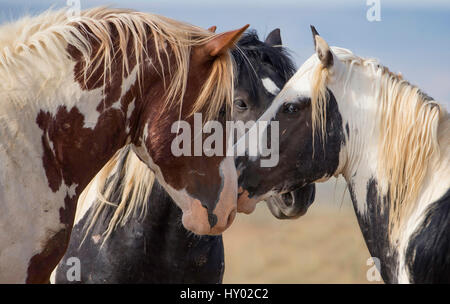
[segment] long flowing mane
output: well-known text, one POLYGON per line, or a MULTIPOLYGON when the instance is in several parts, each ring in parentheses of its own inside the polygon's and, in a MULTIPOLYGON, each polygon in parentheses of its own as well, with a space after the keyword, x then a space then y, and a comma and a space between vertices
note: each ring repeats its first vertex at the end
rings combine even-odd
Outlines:
POLYGON ((132 218, 139 220, 146 216, 147 210, 146 208, 148 199, 152 191, 155 180, 155 175, 137 156, 133 151, 131 146, 127 145, 116 153, 113 157, 102 169, 86 188, 80 196, 77 209, 76 219, 83 215, 85 205, 93 202, 88 200, 90 191, 96 191, 95 201, 92 206, 93 207, 88 215, 89 219, 83 228, 86 234, 91 230, 99 217, 108 208, 114 208, 106 229, 104 233, 104 237, 103 242, 105 242, 114 230, 119 226, 123 226, 132 218), (97 184, 93 182, 97 180, 97 184))
MULTIPOLYGON (((354 66, 359 66, 370 70, 375 76, 376 99, 378 103, 378 110, 377 115, 380 125, 380 132, 378 146, 378 163, 377 172, 379 183, 380 193, 387 193, 390 201, 390 234, 396 239, 403 221, 413 210, 431 159, 434 154, 439 155, 441 148, 438 141, 438 130, 439 124, 448 119, 447 112, 435 101, 405 80, 399 75, 393 73, 373 59, 364 59, 356 56, 348 50, 333 46, 332 50, 342 63, 346 65, 346 71, 340 80, 345 80, 344 89, 349 85, 349 80, 354 72, 354 66)), ((320 132, 323 139, 325 135, 326 106, 328 95, 326 87, 329 75, 329 71, 320 62, 313 71, 312 90, 312 122, 314 132, 320 132)))
MULTIPOLYGON (((99 187, 93 182, 87 186, 79 200, 76 218, 84 216, 85 209, 82 205, 91 203, 88 199, 88 194, 92 187, 97 193, 97 198, 89 212, 87 224, 84 228, 85 238, 102 214, 110 208, 114 209, 109 220, 108 225, 103 234, 103 244, 118 226, 124 226, 131 219, 141 220, 149 212, 146 208, 155 180, 155 175, 135 154, 130 146, 126 146, 115 155, 98 174, 96 178, 106 182, 99 187)), ((243 34, 232 54, 236 69, 237 75, 243 75, 251 80, 252 90, 256 91, 259 79, 253 66, 260 64, 263 55, 268 60, 275 70, 281 74, 286 82, 295 72, 295 67, 287 50, 280 46, 275 48, 267 45, 260 41, 256 31, 249 31, 243 34)))
MULTIPOLYGON (((204 44, 213 38, 214 34, 207 30, 162 16, 128 10, 101 7, 83 11, 75 18, 68 18, 65 10, 55 11, 48 11, 38 16, 22 18, 18 21, 0 26, 0 88, 12 100, 19 96, 18 85, 25 79, 49 78, 49 75, 55 76, 63 65, 67 64, 67 46, 70 45, 80 53, 85 62, 82 73, 85 81, 89 80, 95 70, 103 68, 102 78, 104 82, 110 81, 111 63, 121 57, 124 73, 129 74, 132 61, 140 67, 138 75, 139 81, 143 81, 143 62, 148 58, 151 51, 147 49, 149 39, 153 39, 156 55, 159 63, 151 63, 163 71, 162 76, 166 85, 165 107, 180 106, 186 89, 191 51, 193 47, 204 44), (165 71, 164 57, 168 62, 172 56, 174 59, 176 68, 165 71), (100 45, 94 49, 91 44, 92 38, 100 45), (118 37, 118 41, 113 41, 112 36, 118 37)), ((230 54, 224 54, 214 61, 211 72, 204 84, 193 106, 192 113, 202 111, 208 118, 212 119, 217 116, 224 103, 231 106, 232 102, 234 71, 230 54)))

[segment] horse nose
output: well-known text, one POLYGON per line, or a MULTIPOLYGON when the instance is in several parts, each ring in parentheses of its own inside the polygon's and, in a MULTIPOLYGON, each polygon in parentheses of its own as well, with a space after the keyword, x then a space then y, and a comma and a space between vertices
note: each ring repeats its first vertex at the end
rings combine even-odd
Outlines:
POLYGON ((216 225, 218 220, 217 221, 217 216, 214 214, 208 212, 208 221, 211 228, 212 228, 216 225))
MULTIPOLYGON (((226 221, 225 220, 226 226, 225 224, 225 229, 229 227, 232 223, 234 219, 237 212, 236 208, 233 208, 229 214, 226 221)), ((208 220, 211 228, 214 228, 216 225, 218 221, 217 216, 214 214, 208 213, 208 220)))
POLYGON ((215 216, 211 216, 210 224, 212 233, 215 234, 219 234, 229 227, 233 221, 237 210, 237 176, 236 169, 234 165, 234 158, 230 157, 226 157, 220 166, 223 178, 223 185, 220 193, 218 202, 215 204, 215 208, 207 211, 215 216))

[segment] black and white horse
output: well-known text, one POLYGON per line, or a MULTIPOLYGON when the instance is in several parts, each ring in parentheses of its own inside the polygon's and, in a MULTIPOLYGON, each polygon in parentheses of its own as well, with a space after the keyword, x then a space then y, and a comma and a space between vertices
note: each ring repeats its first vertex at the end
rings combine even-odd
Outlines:
MULTIPOLYGON (((97 201, 94 182, 87 192, 77 216, 68 250, 56 270, 56 283, 69 283, 66 275, 72 266, 69 259, 74 256, 80 259, 81 283, 222 283, 224 268, 224 252, 222 236, 199 236, 188 233, 180 222, 182 213, 164 189, 155 181, 152 189, 140 199, 145 199, 145 205, 129 206, 126 200, 116 207, 97 201), (126 215, 120 220, 116 219, 121 207, 126 215), (95 218, 94 224, 86 231, 86 227, 89 223, 95 218)), ((237 68, 238 78, 236 83, 233 120, 255 121, 268 107, 279 90, 295 72, 294 66, 286 51, 282 46, 280 34, 278 29, 271 32, 263 43, 254 32, 248 32, 242 37, 233 53, 237 68)), ((268 204, 278 218, 296 217, 299 209, 305 210, 314 198, 314 186, 293 192, 284 199, 279 198, 268 204), (291 196, 298 200, 292 201, 291 196)), ((116 185, 128 184, 120 179, 132 179, 131 175, 126 172, 126 163, 134 162, 141 163, 130 149, 123 151, 122 160, 115 170, 115 176, 107 178, 112 190, 105 198, 110 202, 121 202, 124 188, 115 188, 116 185)), ((152 173, 144 168, 147 178, 152 178, 152 173)))
MULTIPOLYGON (((240 179, 252 183, 240 185, 247 194, 240 199, 258 201, 268 193, 282 193, 310 183, 324 181, 333 176, 342 175, 346 179, 361 229, 371 255, 380 259, 380 271, 385 283, 415 283, 450 282, 450 122, 447 110, 417 88, 390 71, 373 59, 362 59, 346 49, 335 47, 330 48, 312 27, 316 53, 305 62, 277 96, 270 107, 261 117, 261 121, 278 120, 280 131, 280 165, 270 168, 262 168, 259 164, 260 157, 250 158, 250 162, 239 163, 240 179)), ((265 130, 259 130, 261 136, 265 130)))

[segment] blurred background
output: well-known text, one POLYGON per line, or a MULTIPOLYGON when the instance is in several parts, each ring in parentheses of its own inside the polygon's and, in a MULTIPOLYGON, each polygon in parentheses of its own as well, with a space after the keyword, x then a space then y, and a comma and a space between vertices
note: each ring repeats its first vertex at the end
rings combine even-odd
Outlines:
MULTIPOLYGON (((329 44, 348 48, 361 57, 376 57, 393 72, 401 72, 406 79, 422 88, 427 94, 449 107, 450 103, 450 0, 382 0, 378 1, 364 0, 316 0, 312 1, 290 0, 255 0, 251 1, 233 0, 220 1, 200 0, 131 0, 127 1, 79 0, 81 9, 102 5, 130 8, 160 14, 207 28, 216 24, 219 32, 238 28, 248 23, 258 32, 262 40, 273 28, 280 28, 284 45, 290 49, 298 67, 314 52, 309 25, 314 25, 329 44), (366 11, 379 4, 380 10, 380 21, 369 22, 366 11)), ((224 235, 226 263, 224 283, 378 283, 368 281, 366 275, 371 266, 366 265, 370 255, 365 245, 343 180, 332 179, 328 182, 318 185, 316 201, 304 217, 293 221, 281 221, 273 218, 263 202, 251 216, 239 215, 233 225, 224 235)), ((9 22, 27 14, 36 14, 50 8, 60 8, 74 5, 77 0, 42 0, 38 1, 20 0, 0 0, 0 23, 9 22)))

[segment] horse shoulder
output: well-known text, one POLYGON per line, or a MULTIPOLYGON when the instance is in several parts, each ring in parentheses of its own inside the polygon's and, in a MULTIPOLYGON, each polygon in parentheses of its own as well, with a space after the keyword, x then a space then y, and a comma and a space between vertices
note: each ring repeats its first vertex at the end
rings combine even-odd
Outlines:
POLYGON ((47 278, 42 279, 38 273, 42 273, 38 268, 38 262, 42 265, 55 265, 65 248, 64 243, 68 241, 67 221, 70 213, 75 212, 70 208, 72 200, 76 200, 75 189, 75 183, 69 186, 62 183, 56 192, 50 191, 48 181, 39 173, 44 172, 41 157, 32 157, 39 153, 39 149, 28 149, 25 145, 22 149, 11 147, 7 150, 3 148, 0 152, 0 162, 2 169, 0 175, 0 203, 2 211, 0 215, 0 270, 0 282, 46 282, 47 278))

